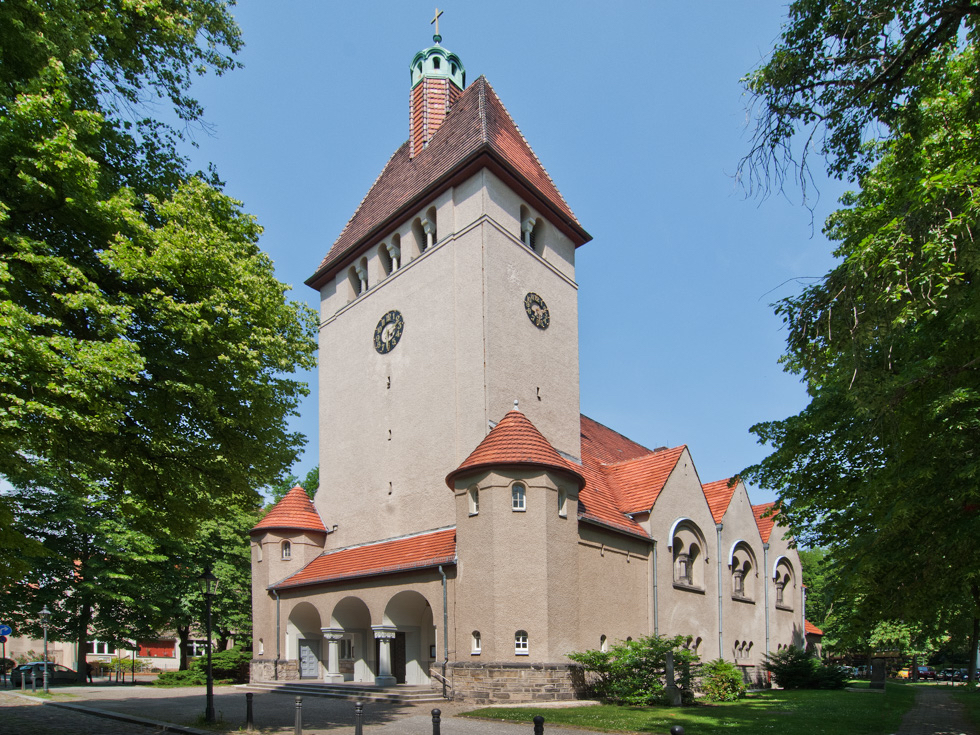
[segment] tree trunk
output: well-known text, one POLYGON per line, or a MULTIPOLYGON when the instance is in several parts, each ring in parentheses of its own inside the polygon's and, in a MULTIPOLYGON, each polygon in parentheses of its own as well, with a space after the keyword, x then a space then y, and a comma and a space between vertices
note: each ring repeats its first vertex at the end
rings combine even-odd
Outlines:
POLYGON ((83 601, 80 607, 76 631, 75 639, 77 647, 76 668, 76 681, 81 684, 85 683, 87 679, 87 657, 88 629, 92 619, 93 612, 91 603, 83 601))
POLYGON ((188 659, 187 650, 189 645, 190 625, 182 626, 178 625, 176 628, 179 639, 179 670, 183 671, 188 669, 188 659))
POLYGON ((215 650, 220 651, 228 650, 231 636, 229 631, 225 629, 217 628, 215 632, 216 641, 215 650))
POLYGON ((970 641, 970 660, 968 664, 968 680, 971 685, 977 681, 977 670, 978 648, 980 645, 980 585, 975 581, 971 582, 970 589, 975 607, 972 622, 972 627, 970 641))

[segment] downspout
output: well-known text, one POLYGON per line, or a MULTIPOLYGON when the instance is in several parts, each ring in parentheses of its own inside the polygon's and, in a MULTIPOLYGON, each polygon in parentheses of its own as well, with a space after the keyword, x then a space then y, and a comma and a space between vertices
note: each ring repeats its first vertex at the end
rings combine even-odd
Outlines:
POLYGON ((654 636, 659 636, 658 611, 658 586, 657 563, 657 545, 654 539, 651 546, 650 563, 650 587, 652 614, 652 631, 654 636))
POLYGON ((447 589, 447 578, 442 565, 439 565, 438 570, 442 577, 443 605, 443 620, 444 656, 442 666, 442 680, 443 698, 447 698, 447 691, 446 676, 448 660, 448 612, 447 589))
POLYGON ((717 545, 717 569, 718 573, 717 578, 718 602, 718 634, 719 658, 724 659, 723 638, 723 592, 722 569, 723 560, 722 557, 722 535, 723 523, 716 523, 717 545))
POLYGON ((762 545, 764 552, 763 575, 765 594, 765 652, 766 660, 768 663, 770 652, 770 608, 769 599, 770 595, 768 554, 770 547, 768 541, 762 545))
POLYGON ((801 648, 805 651, 807 649, 806 632, 806 606, 807 588, 801 581, 801 620, 802 642, 801 648))
POLYGON ((277 590, 273 590, 276 600, 276 655, 274 665, 274 679, 278 682, 278 671, 280 659, 280 598, 277 590))

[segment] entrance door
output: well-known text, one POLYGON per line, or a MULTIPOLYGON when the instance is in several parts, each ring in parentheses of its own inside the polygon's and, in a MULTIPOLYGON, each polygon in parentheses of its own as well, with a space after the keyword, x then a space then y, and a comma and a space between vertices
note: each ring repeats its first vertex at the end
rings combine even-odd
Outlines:
MULTIPOLYGON (((403 632, 396 632, 394 640, 390 643, 391 649, 391 675, 396 678, 396 683, 401 684, 406 683, 406 634, 403 632)), ((375 661, 380 662, 380 652, 381 640, 375 639, 375 661)))
POLYGON ((299 639, 299 646, 300 672, 300 679, 313 678, 318 678, 319 674, 319 640, 299 639))

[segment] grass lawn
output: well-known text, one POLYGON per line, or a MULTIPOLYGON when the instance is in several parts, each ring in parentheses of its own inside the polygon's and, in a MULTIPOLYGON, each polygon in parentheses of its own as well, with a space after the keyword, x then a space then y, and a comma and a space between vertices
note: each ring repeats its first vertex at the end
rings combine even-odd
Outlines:
POLYGON ((896 731, 903 715, 914 703, 914 687, 889 682, 885 693, 834 691, 770 691, 750 695, 738 702, 678 708, 652 707, 626 707, 606 705, 563 709, 487 708, 469 712, 465 716, 502 720, 528 722, 537 714, 544 716, 546 731, 549 725, 564 725, 598 731, 631 731, 647 733, 668 733, 673 725, 682 725, 688 735, 756 735, 760 733, 777 733, 781 735, 885 735, 896 731))

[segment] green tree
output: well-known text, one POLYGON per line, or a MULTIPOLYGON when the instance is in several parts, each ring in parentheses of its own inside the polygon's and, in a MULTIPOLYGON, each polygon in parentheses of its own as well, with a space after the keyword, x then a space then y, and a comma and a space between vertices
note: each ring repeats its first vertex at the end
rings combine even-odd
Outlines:
POLYGON ((272 504, 278 503, 292 489, 297 486, 301 486, 304 489, 311 500, 315 499, 315 495, 319 485, 319 464, 309 470, 304 477, 302 481, 291 473, 268 487, 268 493, 272 504))
POLYGON ((806 586, 806 616, 808 620, 818 627, 823 628, 832 605, 832 584, 827 578, 827 572, 824 562, 826 555, 826 549, 817 547, 810 549, 798 549, 801 566, 803 584, 806 586))
POLYGON ((877 159, 876 150, 865 141, 895 138, 899 118, 923 99, 923 85, 943 73, 948 61, 957 56, 963 45, 977 42, 980 4, 963 0, 796 0, 789 5, 788 21, 771 56, 743 80, 758 106, 750 154, 742 162, 741 173, 747 177, 749 186, 781 186, 787 173, 795 174, 805 188, 810 179, 809 159, 812 152, 825 156, 832 174, 857 180, 877 159))
POLYGON ((754 432, 775 451, 747 474, 779 493, 782 510, 801 544, 825 546, 838 586, 835 600, 847 598, 855 627, 867 632, 886 619, 928 628, 927 634, 954 626, 963 614, 972 620, 972 650, 976 650, 980 621, 980 486, 980 291, 977 287, 980 250, 975 239, 980 223, 980 156, 977 53, 971 41, 957 52, 944 46, 918 64, 917 83, 889 114, 889 138, 866 147, 876 163, 859 176, 860 191, 844 196, 844 207, 829 218, 825 233, 836 242, 839 264, 819 282, 776 305, 788 328, 786 368, 802 377, 812 400, 799 415, 753 427, 754 432))
POLYGON ((9 166, 0 180, 0 458, 0 472, 16 485, 41 484, 53 471, 99 483, 124 513, 143 502, 154 505, 156 525, 178 526, 203 513, 211 501, 242 502, 292 463, 302 438, 285 430, 285 423, 307 388, 287 375, 297 367, 312 367, 314 316, 307 308, 287 302, 269 260, 256 246, 261 229, 209 180, 190 176, 177 150, 182 132, 144 114, 159 98, 168 102, 183 126, 199 123, 203 109, 188 93, 193 76, 208 69, 221 73, 236 66, 229 54, 241 47, 240 35, 224 3, 213 0, 152 4, 108 0, 97 8, 77 0, 13 1, 0 6, 0 156, 9 166))

